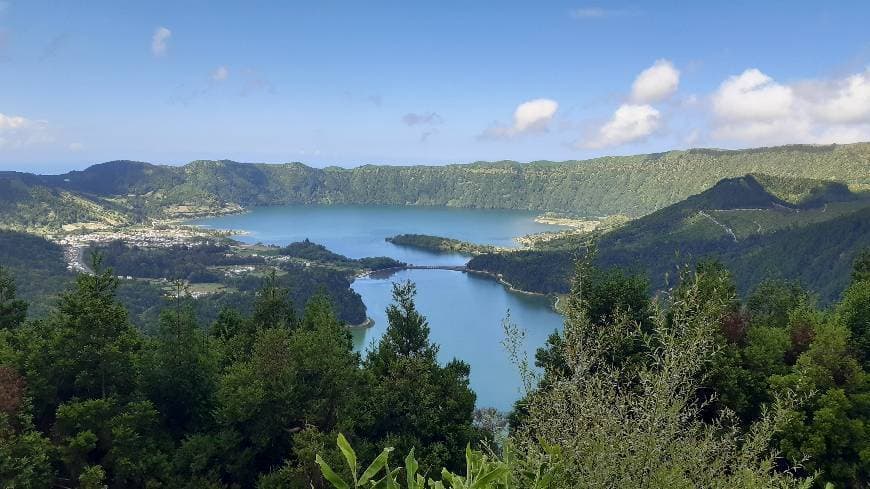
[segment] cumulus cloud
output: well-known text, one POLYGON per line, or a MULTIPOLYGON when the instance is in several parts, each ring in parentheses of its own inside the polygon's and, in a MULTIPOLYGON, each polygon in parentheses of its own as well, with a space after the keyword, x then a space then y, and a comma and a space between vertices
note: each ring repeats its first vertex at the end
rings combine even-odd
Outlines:
POLYGON ((165 55, 168 49, 168 43, 173 33, 168 28, 160 26, 156 29, 152 37, 151 48, 152 54, 156 57, 161 57, 165 55))
POLYGON ((827 122, 838 124, 848 124, 866 122, 870 121, 870 69, 863 73, 855 74, 842 79, 801 83, 796 86, 795 90, 799 97, 805 98, 813 115, 827 122))
POLYGON ((407 113, 402 118, 402 122, 408 126, 423 125, 434 125, 443 123, 443 119, 437 112, 430 112, 426 113, 407 113))
POLYGON ((558 109, 558 104, 555 100, 541 98, 528 101, 521 104, 516 108, 513 118, 513 124, 509 126, 505 125, 496 125, 486 130, 480 138, 491 139, 509 138, 526 134, 546 131, 555 114, 558 109))
POLYGON ((632 85, 631 98, 632 102, 640 104, 648 104, 658 102, 666 99, 675 93, 678 88, 680 79, 680 72, 674 66, 671 61, 664 59, 659 59, 650 67, 641 72, 637 77, 632 85))
POLYGON ((53 139, 49 133, 47 123, 44 121, 33 120, 18 116, 10 116, 0 113, 0 149, 15 149, 36 144, 53 142, 53 139))
POLYGON ((870 139, 870 70, 842 78, 800 81, 793 84, 782 84, 757 69, 753 68, 725 80, 711 97, 713 121, 712 136, 718 140, 754 144, 818 143, 847 143, 870 139))
POLYGON ((736 121, 764 121, 788 116, 792 110, 794 102, 794 96, 792 88, 776 83, 773 79, 756 69, 749 69, 738 75, 730 77, 722 83, 712 99, 714 113, 722 119, 736 121))
POLYGON ((210 75, 211 80, 216 81, 223 81, 227 79, 229 75, 229 71, 227 67, 222 65, 213 70, 210 75))
POLYGON ((634 80, 628 100, 617 108, 610 118, 584 139, 574 145, 579 148, 598 149, 614 147, 643 140, 657 132, 663 126, 663 117, 660 111, 650 104, 665 100, 672 96, 679 88, 680 73, 669 60, 659 59, 640 73, 634 80))
POLYGON ((598 129, 592 137, 582 142, 577 146, 593 149, 597 149, 617 146, 641 140, 656 132, 661 126, 661 113, 651 105, 645 104, 623 104, 618 108, 610 119, 598 129))

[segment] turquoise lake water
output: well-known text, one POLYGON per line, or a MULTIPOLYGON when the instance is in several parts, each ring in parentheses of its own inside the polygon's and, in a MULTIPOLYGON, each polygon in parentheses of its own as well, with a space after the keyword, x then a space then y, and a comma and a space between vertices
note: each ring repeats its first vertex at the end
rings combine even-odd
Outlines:
MULTIPOLYGON (((478 396, 478 406, 508 410, 520 395, 520 379, 501 343, 504 338, 502 323, 509 310, 513 322, 526 331, 526 348, 532 360, 536 348, 543 345, 548 335, 561 327, 562 317, 553 311, 548 298, 511 292, 492 279, 472 274, 438 270, 404 270, 386 277, 380 276, 357 279, 352 287, 361 297, 374 324, 371 328, 354 332, 355 346, 364 351, 382 335, 387 325, 384 311, 391 299, 392 282, 411 280, 417 284, 417 307, 429 320, 432 340, 441 345, 440 360, 445 362, 455 357, 471 364, 471 384, 478 396)), ((456 254, 436 254, 392 245, 383 239, 402 233, 416 233, 443 236, 484 244, 515 246, 513 237, 560 228, 534 222, 535 214, 523 211, 464 209, 437 207, 336 205, 332 206, 286 206, 258 208, 244 214, 201 219, 191 223, 218 228, 243 230, 249 233, 236 239, 245 242, 284 245, 307 238, 336 252, 354 258, 370 256, 388 256, 417 265, 460 265, 469 260, 467 256, 456 254)))

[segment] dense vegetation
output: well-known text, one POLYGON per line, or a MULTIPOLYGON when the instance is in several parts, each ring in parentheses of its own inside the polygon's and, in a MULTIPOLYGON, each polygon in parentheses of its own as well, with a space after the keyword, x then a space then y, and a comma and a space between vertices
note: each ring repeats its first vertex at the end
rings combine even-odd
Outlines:
POLYGON ((481 245, 455 239, 429 235, 419 234, 403 234, 386 238, 387 241, 396 245, 410 247, 438 253, 456 253, 470 255, 474 255, 496 251, 495 246, 485 245, 481 245))
MULTIPOLYGON (((323 293, 330 297, 339 318, 350 324, 360 324, 366 320, 365 307, 360 297, 350 287, 353 274, 368 266, 378 268, 394 266, 395 261, 388 258, 368 258, 353 260, 330 252, 322 246, 307 241, 292 244, 284 248, 267 248, 261 253, 241 253, 228 243, 201 243, 163 248, 142 248, 115 242, 93 248, 103 259, 104 265, 113 269, 118 275, 150 280, 165 288, 168 283, 180 280, 196 285, 201 284, 212 288, 206 293, 198 293, 194 305, 200 317, 208 322, 214 320, 222 308, 229 306, 244 312, 250 312, 263 275, 275 265, 278 269, 276 280, 288 291, 291 302, 304 305, 315 293, 323 293), (317 266, 289 261, 267 264, 264 254, 304 258, 318 262, 317 266), (233 271, 248 267, 243 271, 233 271)), ((136 308, 137 324, 154 320, 159 301, 150 301, 144 321, 140 310, 136 308)), ((126 306, 134 297, 124 291, 131 285, 142 281, 124 281, 121 295, 126 306)))
POLYGON ((9 231, 0 230, 0 262, 17 281, 18 285, 17 290, 20 297, 32 303, 31 312, 38 315, 47 312, 47 306, 58 293, 71 281, 73 274, 68 271, 62 248, 58 245, 34 235, 9 231))
MULTIPOLYGON (((351 437, 367 458, 384 443, 415 451, 425 466, 459 467, 464 447, 482 436, 472 423, 475 395, 468 388, 469 366, 457 360, 441 367, 435 359, 439 347, 428 342, 429 327, 414 305, 414 287, 409 284, 394 287, 395 304, 388 309, 389 327, 382 341, 363 359, 353 352, 350 337, 325 295, 312 296, 302 312, 295 310, 273 274, 263 282, 250 315, 226 308, 208 328, 202 328, 182 288, 163 311, 151 335, 140 334, 115 296, 118 283, 111 270, 78 276, 46 319, 24 321, 27 304, 16 297, 14 285, 6 271, 0 272, 0 431, 0 484, 4 487, 72 487, 91 488, 174 487, 306 487, 324 484, 314 463, 314 453, 324 451, 339 429, 351 437)), ((323 456, 334 460, 338 451, 328 451, 323 456)))
POLYGON ((380 270, 400 267, 407 264, 388 257, 367 257, 359 259, 351 259, 342 255, 329 251, 324 245, 313 243, 307 239, 300 242, 292 243, 278 250, 280 255, 318 262, 344 266, 357 269, 374 270, 380 270))
POLYGON ((262 280, 250 314, 226 307, 213 322, 203 326, 180 286, 147 335, 134 327, 116 295, 118 282, 111 270, 78 276, 46 318, 30 321, 8 272, 0 272, 0 459, 0 480, 7 487, 256 487, 265 488, 342 486, 343 481, 408 479, 407 487, 559 488, 590 487, 805 487, 809 478, 855 488, 870 480, 870 430, 870 250, 858 256, 842 299, 829 310, 818 310, 812 295, 794 284, 770 281, 760 284, 744 303, 738 300, 732 275, 719 263, 705 261, 693 272, 682 270, 676 288, 657 300, 649 295, 650 284, 640 276, 579 261, 566 305, 565 331, 555 333, 535 357, 542 374, 525 368, 516 327, 507 322, 508 348, 523 372, 528 394, 516 406, 507 438, 489 423, 476 424, 467 363, 456 360, 440 366, 426 320, 416 308, 413 284, 396 284, 385 335, 365 359, 353 352, 348 333, 324 294, 312 296, 299 314, 274 272, 262 280), (390 468, 385 446, 408 455, 400 472, 390 468), (370 471, 360 474, 356 460, 375 460, 370 471))
MULTIPOLYGON (((771 277, 794 280, 817 292, 825 304, 834 301, 846 286, 848 271, 857 253, 870 243, 870 201, 865 194, 856 194, 835 185, 818 182, 804 193, 810 196, 796 203, 781 199, 772 192, 787 188, 791 179, 779 179, 773 187, 761 185, 760 181, 770 181, 767 176, 747 176, 724 180, 707 191, 633 221, 591 240, 587 237, 558 239, 532 250, 485 254, 470 259, 469 268, 501 274, 507 282, 525 290, 547 293, 566 293, 570 287, 569 271, 574 260, 583 254, 591 241, 595 241, 596 263, 604 268, 616 266, 646 273, 656 290, 667 289, 678 266, 711 258, 719 259, 732 270, 740 293, 744 295, 759 281, 771 277), (751 232, 741 232, 737 225, 742 218, 751 232), (766 213, 770 214, 763 230, 759 220, 766 213)), ((809 181, 799 181, 803 189, 809 188, 809 181)))
MULTIPOLYGON (((9 172, 0 174, 0 221, 9 226, 52 229, 73 222, 136 222, 145 217, 201 214, 231 208, 292 203, 310 204, 321 203, 443 205, 463 207, 528 209, 571 213, 589 216, 620 214, 639 216, 664 207, 704 190, 724 178, 759 172, 778 177, 799 177, 839 181, 865 190, 870 183, 870 143, 821 146, 790 146, 735 151, 713 150, 693 150, 620 157, 607 157, 584 161, 519 163, 503 162, 440 166, 363 166, 351 169, 331 168, 317 169, 297 163, 277 165, 235 163, 231 161, 197 161, 179 168, 124 161, 112 162, 57 176, 39 176, 9 172)), ((784 200, 806 198, 805 188, 782 188, 784 200)))
POLYGON ((851 283, 838 304, 826 311, 817 309, 812 296, 794 284, 767 281, 757 286, 746 302, 739 302, 731 274, 717 262, 703 262, 693 274, 684 270, 665 307, 644 292, 649 286, 641 276, 595 270, 589 262, 581 263, 569 297, 565 332, 552 335, 548 347, 539 351, 536 362, 544 371, 539 386, 519 402, 514 422, 517 443, 542 456, 540 442, 557 444, 567 466, 565 487, 597 487, 617 479, 616 487, 638 487, 651 483, 656 487, 782 487, 786 482, 769 480, 771 467, 801 477, 816 475, 818 483, 833 482, 836 487, 863 487, 870 478, 870 465, 866 456, 870 441, 867 422, 870 417, 870 388, 864 343, 870 323, 870 282, 866 281, 870 255, 866 251, 856 262, 851 283), (717 438, 734 436, 742 431, 746 436, 717 446, 717 438), (738 465, 762 459, 761 472, 738 465), (779 457, 766 451, 772 445, 779 457))

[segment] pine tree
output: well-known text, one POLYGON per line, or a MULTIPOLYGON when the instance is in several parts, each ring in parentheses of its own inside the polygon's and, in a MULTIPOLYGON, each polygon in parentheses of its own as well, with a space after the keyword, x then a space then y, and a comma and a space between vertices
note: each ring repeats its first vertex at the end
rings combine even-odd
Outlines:
POLYGON ((198 325, 191 305, 188 301, 181 284, 176 284, 176 292, 172 306, 164 310, 160 316, 157 334, 150 349, 144 354, 142 378, 143 389, 165 419, 171 433, 178 439, 185 434, 199 431, 209 426, 211 422, 217 378, 217 358, 210 346, 207 337, 198 325))
POLYGON ((284 328, 291 329, 296 326, 297 320, 293 306, 288 297, 288 289, 280 286, 276 271, 272 270, 266 278, 263 286, 258 292, 254 306, 253 323, 254 327, 259 330, 271 328, 284 328))
POLYGON ((24 355, 25 373, 30 382, 37 417, 51 416, 58 405, 71 399, 106 398, 113 396, 124 398, 132 394, 136 386, 135 357, 141 346, 141 336, 129 321, 127 312, 114 296, 119 283, 110 270, 99 271, 94 274, 80 274, 72 288, 61 295, 57 309, 47 319, 36 324, 25 333, 28 339, 24 355))
POLYGON ((465 363, 454 359, 443 367, 437 362, 438 346, 430 342, 428 322, 417 310, 414 302, 415 288, 413 282, 393 285, 394 303, 387 310, 389 325, 378 346, 365 360, 365 368, 370 377, 369 412, 371 425, 362 430, 376 445, 393 446, 402 453, 414 448, 420 458, 422 466, 436 470, 442 467, 454 468, 461 466, 463 449, 469 443, 478 439, 477 433, 472 424, 476 396, 469 387, 470 367, 465 363))

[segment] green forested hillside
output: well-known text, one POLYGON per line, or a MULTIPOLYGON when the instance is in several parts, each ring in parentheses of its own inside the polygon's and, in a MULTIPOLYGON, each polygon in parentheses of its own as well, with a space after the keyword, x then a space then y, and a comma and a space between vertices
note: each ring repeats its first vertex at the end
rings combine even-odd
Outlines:
MULTIPOLYGON (((680 265, 712 257, 722 261, 732 270, 739 290, 746 294, 751 286, 769 277, 794 280, 819 293, 824 303, 834 300, 845 287, 847 272, 857 253, 870 245, 870 197, 865 193, 853 193, 829 182, 775 178, 764 175, 749 175, 722 181, 704 192, 635 220, 596 239, 596 261, 600 266, 627 268, 647 275, 656 289, 666 288, 680 265), (788 201, 774 194, 790 196, 788 201)), ((586 238, 557 240, 526 251, 493 253, 474 257, 469 263, 469 268, 501 274, 506 281, 522 289, 544 293, 567 292, 572 262, 584 252, 586 238)))
MULTIPOLYGON (((297 162, 277 165, 240 163, 229 161, 196 161, 182 167, 161 166, 138 162, 120 161, 97 165, 83 171, 54 176, 37 176, 7 173, 0 175, 0 185, 21 187, 15 192, 6 192, 4 205, 0 207, 0 217, 5 222, 39 222, 44 225, 80 219, 106 220, 105 216, 80 214, 43 219, 32 203, 16 209, 16 202, 32 202, 26 194, 36 188, 56 193, 63 192, 97 201, 101 207, 98 214, 121 208, 127 218, 140 219, 144 216, 162 216, 184 211, 207 212, 228 204, 248 206, 294 203, 330 203, 440 205, 488 208, 510 208, 562 212, 590 216, 621 214, 640 216, 679 201, 710 187, 721 179, 759 172, 775 177, 799 177, 843 182, 855 189, 870 188, 870 142, 846 145, 812 146, 801 145, 731 151, 702 149, 633 156, 605 157, 585 161, 516 163, 502 162, 438 166, 385 166, 367 165, 351 169, 332 167, 317 170, 297 162)), ((781 198, 786 201, 808 197, 799 185, 795 188, 782 188, 781 198)))

